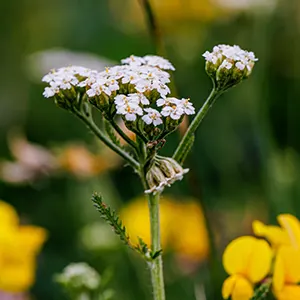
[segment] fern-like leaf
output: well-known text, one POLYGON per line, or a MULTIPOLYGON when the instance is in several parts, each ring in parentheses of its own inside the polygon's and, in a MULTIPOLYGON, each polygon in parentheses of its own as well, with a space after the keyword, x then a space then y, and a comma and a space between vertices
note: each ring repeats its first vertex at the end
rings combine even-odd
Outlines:
POLYGON ((123 242, 128 246, 133 249, 134 248, 131 243, 125 227, 119 217, 116 213, 115 211, 111 210, 111 208, 104 203, 102 199, 102 196, 96 193, 94 193, 92 197, 92 201, 93 201, 95 207, 100 214, 102 219, 106 221, 112 228, 114 232, 118 235, 122 242, 123 242))

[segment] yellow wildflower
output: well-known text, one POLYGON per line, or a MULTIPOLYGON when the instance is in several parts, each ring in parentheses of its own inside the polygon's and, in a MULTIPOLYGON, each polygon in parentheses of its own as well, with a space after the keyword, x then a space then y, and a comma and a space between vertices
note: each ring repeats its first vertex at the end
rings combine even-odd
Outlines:
POLYGON ((300 281, 300 224, 297 218, 292 215, 288 214, 283 214, 278 216, 278 221, 282 228, 286 233, 289 239, 289 243, 282 244, 280 248, 277 250, 274 267, 273 276, 273 290, 275 297, 279 300, 289 300, 300 299, 300 287, 298 284, 300 281))
POLYGON ((222 294, 224 299, 231 297, 232 300, 249 300, 253 294, 253 285, 264 279, 269 272, 271 267, 272 255, 272 250, 266 241, 249 236, 242 236, 232 241, 227 247, 223 255, 223 264, 226 272, 231 276, 225 280, 222 290, 222 294))
POLYGON ((299 221, 295 216, 288 214, 282 214, 277 217, 279 223, 284 229, 287 233, 289 237, 290 243, 291 246, 299 250, 300 248, 300 225, 299 221))
POLYGON ((275 295, 278 300, 291 300, 300 299, 300 287, 298 284, 300 281, 300 254, 299 250, 294 248, 290 246, 282 246, 278 251, 275 262, 274 266, 273 281, 273 290, 275 295))
MULTIPOLYGON (((180 203, 175 201, 169 197, 162 197, 160 204, 160 214, 161 236, 162 247, 164 251, 173 250, 176 254, 194 261, 202 261, 207 257, 209 249, 209 243, 203 215, 201 208, 195 201, 191 200, 180 203)), ((143 196, 133 201, 121 210, 120 216, 126 227, 133 243, 137 243, 137 237, 141 237, 149 246, 151 244, 150 237, 150 227, 148 207, 147 201, 143 196)))
POLYGON ((256 236, 263 237, 267 239, 271 244, 274 249, 279 249, 277 248, 283 245, 288 245, 290 244, 290 240, 288 235, 286 231, 282 228, 278 226, 272 226, 266 225, 261 222, 256 220, 252 224, 253 231, 256 236))
MULTIPOLYGON (((223 11, 215 4, 213 0, 204 0, 200 1, 196 0, 190 0, 188 4, 181 0, 151 0, 150 3, 156 18, 161 26, 170 30, 179 22, 185 22, 196 21, 207 22, 215 19, 223 11)), ((138 1, 131 0, 121 5, 116 1, 111 1, 111 10, 118 19, 126 23, 126 25, 137 25, 136 30, 143 28, 144 22, 144 16, 142 12, 142 9, 138 1), (122 13, 125 9, 128 13, 126 14, 122 13)))
POLYGON ((20 226, 16 212, 12 206, 4 202, 0 201, 0 268, 1 272, 0 277, 0 290, 8 292, 23 292, 29 289, 34 284, 36 263, 35 261, 36 256, 40 250, 41 246, 44 242, 46 238, 46 231, 42 228, 31 226, 20 226), (1 217, 5 215, 5 219, 1 217))

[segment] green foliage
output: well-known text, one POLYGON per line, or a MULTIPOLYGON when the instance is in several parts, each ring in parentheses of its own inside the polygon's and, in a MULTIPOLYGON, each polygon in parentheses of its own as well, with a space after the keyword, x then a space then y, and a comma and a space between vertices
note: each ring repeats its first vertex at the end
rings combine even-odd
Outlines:
POLYGON ((133 247, 130 241, 129 235, 128 235, 125 227, 119 217, 116 213, 115 211, 111 210, 111 208, 104 203, 102 199, 102 196, 97 194, 98 193, 94 193, 92 197, 92 201, 93 201, 95 207, 100 214, 101 218, 107 222, 112 228, 116 235, 120 238, 123 243, 131 248, 133 248, 133 247))
POLYGON ((269 292, 271 285, 271 280, 267 280, 267 281, 263 283, 256 289, 254 294, 251 300, 261 300, 266 299, 267 296, 269 292))
POLYGON ((134 250, 140 254, 148 261, 154 260, 162 254, 162 250, 152 252, 149 248, 147 244, 141 239, 143 238, 138 237, 138 241, 139 241, 137 245, 133 245, 127 232, 126 228, 123 223, 119 216, 108 206, 103 202, 102 196, 95 192, 92 197, 93 202, 95 207, 100 214, 101 218, 109 224, 112 228, 115 233, 125 245, 127 245, 130 249, 134 250))
POLYGON ((105 127, 106 132, 109 137, 113 143, 119 146, 120 147, 122 147, 120 141, 120 140, 116 135, 116 133, 110 122, 106 121, 104 121, 105 127))

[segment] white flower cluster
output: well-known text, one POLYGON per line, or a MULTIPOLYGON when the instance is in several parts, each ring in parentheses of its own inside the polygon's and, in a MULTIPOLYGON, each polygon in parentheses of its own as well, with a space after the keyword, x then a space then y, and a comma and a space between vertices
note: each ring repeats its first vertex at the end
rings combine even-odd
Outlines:
POLYGON ((138 57, 133 55, 122 60, 123 65, 118 65, 99 72, 81 67, 73 66, 51 71, 50 73, 43 77, 42 81, 48 82, 49 86, 45 88, 43 95, 46 97, 53 97, 61 91, 72 89, 72 87, 85 88, 88 98, 101 97, 108 98, 115 103, 116 109, 116 113, 123 116, 128 121, 135 121, 139 115, 146 124, 157 126, 163 123, 162 117, 169 117, 172 119, 177 120, 185 114, 190 115, 195 113, 195 109, 188 99, 167 98, 170 90, 167 84, 170 82, 170 74, 164 70, 175 70, 172 64, 167 60, 161 57, 148 55, 143 57, 138 57), (150 99, 153 99, 153 92, 155 99, 159 98, 156 102, 157 106, 162 108, 161 112, 151 107, 150 99))
POLYGON ((214 47, 212 52, 206 51, 203 55, 207 61, 221 68, 219 69, 226 68, 228 71, 234 67, 242 71, 246 68, 249 74, 251 73, 254 63, 258 60, 255 56, 253 52, 249 52, 241 49, 238 45, 231 46, 227 45, 219 45, 214 47))
POLYGON ((98 288, 100 284, 100 275, 91 267, 87 264, 83 262, 79 263, 72 263, 68 265, 68 266, 64 268, 63 272, 56 277, 57 281, 69 287, 76 289, 83 289, 94 290, 98 288))
POLYGON ((98 72, 79 66, 71 66, 69 67, 63 67, 56 70, 52 70, 46 75, 42 79, 43 82, 47 82, 49 85, 49 87, 46 87, 44 91, 43 96, 47 98, 53 97, 54 95, 59 93, 60 90, 68 90, 72 88, 72 86, 77 86, 80 82, 80 78, 85 78, 92 75, 90 74, 98 72))

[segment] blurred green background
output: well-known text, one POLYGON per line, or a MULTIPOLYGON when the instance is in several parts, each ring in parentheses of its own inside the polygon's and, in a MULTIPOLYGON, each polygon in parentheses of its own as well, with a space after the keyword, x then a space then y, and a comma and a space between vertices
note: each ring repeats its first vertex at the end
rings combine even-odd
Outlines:
MULTIPOLYGON (((227 243, 236 236, 251 233, 251 220, 258 219, 275 224, 277 214, 287 211, 300 217, 300 168, 299 152, 300 108, 300 2, 296 0, 156 0, 152 0, 153 9, 161 29, 168 59, 176 66, 175 79, 179 95, 190 98, 198 109, 211 90, 211 82, 205 73, 202 53, 219 43, 236 44, 245 49, 254 51, 259 60, 250 79, 222 96, 217 102, 198 132, 196 142, 185 166, 193 169, 184 180, 166 191, 167 195, 175 195, 180 201, 191 195, 202 205, 212 239, 210 257, 196 264, 192 271, 185 272, 186 268, 176 264, 172 255, 165 257, 166 286, 168 299, 205 300, 221 299, 220 288, 225 276, 221 262, 222 251, 227 243)), ((30 141, 48 149, 59 148, 71 141, 86 143, 87 147, 95 148, 94 138, 76 118, 56 107, 51 100, 42 98, 43 85, 39 80, 47 68, 58 67, 57 60, 62 64, 76 63, 80 56, 80 63, 105 60, 103 66, 133 54, 138 55, 155 54, 155 47, 149 34, 143 13, 136 0, 87 0, 83 1, 65 0, 40 1, 36 0, 1 1, 1 32, 0 129, 0 151, 1 161, 14 159, 8 144, 8 136, 15 131, 22 132, 30 141)), ((120 167, 94 176, 79 177, 68 173, 38 178, 14 185, 4 178, 0 183, 0 198, 14 205, 25 222, 45 227, 51 235, 40 256, 36 286, 31 290, 36 299, 65 299, 58 285, 52 282, 53 274, 61 271, 69 262, 86 261, 100 272, 110 267, 114 275, 110 285, 116 290, 116 299, 151 299, 151 287, 146 266, 139 258, 110 237, 99 230, 100 245, 94 247, 82 237, 84 228, 100 220, 89 199, 93 191, 101 192, 106 200, 117 210, 134 198, 142 194, 142 188, 136 184, 137 178, 130 169, 120 167)), ((171 154, 179 140, 179 135, 175 133, 169 139, 163 152, 171 154)))

